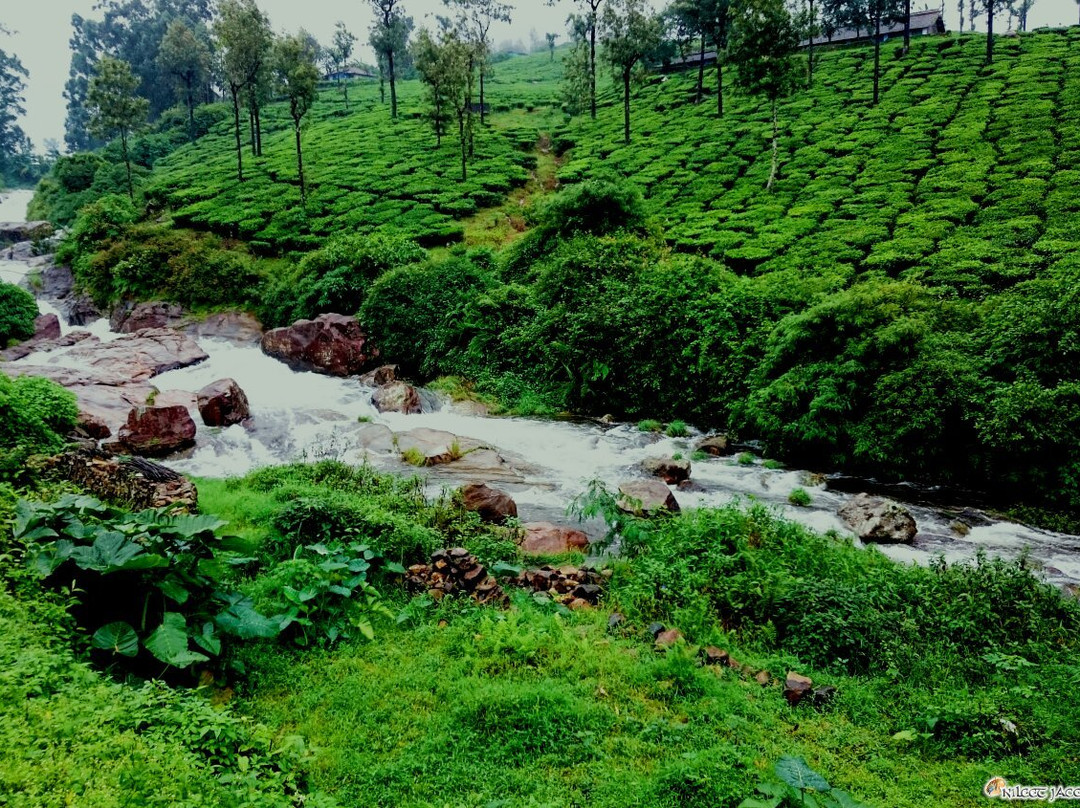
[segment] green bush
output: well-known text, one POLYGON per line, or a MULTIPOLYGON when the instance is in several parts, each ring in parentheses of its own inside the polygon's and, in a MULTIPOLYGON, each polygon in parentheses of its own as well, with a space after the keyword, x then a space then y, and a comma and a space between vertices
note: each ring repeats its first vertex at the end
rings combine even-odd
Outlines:
POLYGON ((0 282, 0 346, 6 347, 8 343, 21 341, 31 338, 35 332, 34 321, 38 314, 37 304, 32 295, 25 290, 13 284, 0 282))
POLYGON ((65 435, 74 428, 78 414, 78 407, 73 394, 46 379, 34 377, 18 377, 12 380, 0 372, 0 482, 26 480, 31 473, 26 461, 32 455, 56 453, 63 448, 65 435))

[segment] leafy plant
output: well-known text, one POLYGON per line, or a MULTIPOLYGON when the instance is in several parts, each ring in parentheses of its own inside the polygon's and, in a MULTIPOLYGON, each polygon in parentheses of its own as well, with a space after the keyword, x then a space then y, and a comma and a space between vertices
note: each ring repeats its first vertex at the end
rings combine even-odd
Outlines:
POLYGON ((665 433, 668 437, 685 437, 689 435, 689 431, 686 423, 677 419, 668 424, 665 433))
POLYGON ((773 766, 775 779, 762 782, 756 789, 762 797, 749 797, 740 802, 738 808, 779 808, 783 806, 793 808, 868 808, 865 804, 853 798, 847 792, 834 788, 801 757, 786 756, 779 759, 773 766))
POLYGON ((788 496, 788 502, 793 505, 801 507, 807 506, 812 502, 811 497, 807 491, 800 487, 791 491, 788 496))

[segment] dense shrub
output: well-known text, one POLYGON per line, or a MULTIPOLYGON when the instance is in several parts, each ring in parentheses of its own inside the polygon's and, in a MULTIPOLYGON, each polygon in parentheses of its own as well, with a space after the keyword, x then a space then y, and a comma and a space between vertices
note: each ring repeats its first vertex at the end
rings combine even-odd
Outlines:
POLYGON ((23 479, 30 471, 26 465, 26 459, 35 454, 52 454, 63 448, 65 435, 74 427, 78 413, 75 396, 49 380, 33 377, 19 377, 12 380, 0 372, 0 481, 23 479))
POLYGON ((0 282, 0 347, 5 347, 9 342, 27 340, 35 334, 34 321, 38 314, 37 304, 31 294, 16 285, 0 282))

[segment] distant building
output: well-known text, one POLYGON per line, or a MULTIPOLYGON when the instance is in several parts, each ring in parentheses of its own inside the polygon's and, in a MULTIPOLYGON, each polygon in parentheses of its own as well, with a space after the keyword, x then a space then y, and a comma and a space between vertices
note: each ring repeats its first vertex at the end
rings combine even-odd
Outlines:
MULTIPOLYGON (((912 11, 910 18, 911 37, 946 34, 946 29, 941 8, 932 10, 912 11)), ((826 45, 872 43, 874 38, 873 28, 864 29, 844 28, 836 31, 830 37, 823 35, 814 37, 813 45, 826 45)), ((881 26, 882 42, 894 37, 903 35, 905 28, 903 20, 899 22, 881 26)), ((804 47, 809 45, 809 39, 799 43, 804 47)))
POLYGON ((336 71, 328 72, 325 79, 333 81, 356 79, 373 79, 377 77, 374 74, 368 71, 355 67, 350 67, 336 71))

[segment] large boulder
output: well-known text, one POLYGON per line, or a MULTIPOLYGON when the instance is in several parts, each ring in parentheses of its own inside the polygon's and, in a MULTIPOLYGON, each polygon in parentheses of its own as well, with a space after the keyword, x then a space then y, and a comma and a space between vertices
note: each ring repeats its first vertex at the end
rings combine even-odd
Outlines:
POLYGON ((295 370, 310 371, 337 376, 347 376, 361 373, 379 354, 377 348, 370 344, 359 323, 354 317, 337 314, 323 314, 313 320, 300 320, 287 327, 273 329, 262 335, 261 346, 263 352, 283 362, 295 370))
POLYGON ((620 497, 617 503, 619 509, 625 512, 640 516, 652 516, 662 511, 675 512, 680 510, 678 503, 671 491, 662 481, 655 480, 635 480, 622 483, 619 487, 620 497))
POLYGON ((196 395, 199 412, 206 426, 227 426, 239 423, 250 417, 249 403, 246 395, 233 378, 227 378, 213 382, 199 390, 196 395))
MULTIPOLYGON (((34 321, 35 333, 31 338, 8 349, 0 351, 0 359, 10 362, 23 358, 33 353, 50 351, 60 347, 67 347, 58 343, 62 340, 59 320, 56 315, 51 313, 37 316, 34 321)), ((67 344, 73 344, 79 340, 75 339, 67 344)))
POLYGON ((70 295, 74 286, 74 276, 69 266, 58 266, 50 262, 43 266, 41 273, 41 285, 38 296, 51 300, 63 300, 70 295))
POLYGON ((88 370, 119 374, 133 381, 143 381, 162 373, 196 364, 205 360, 208 356, 192 339, 173 329, 162 328, 158 329, 145 329, 135 334, 126 335, 109 342, 101 342, 97 340, 85 340, 68 352, 68 357, 79 360, 80 364, 88 370))
POLYGON ((505 523, 508 518, 516 518, 518 513, 515 501, 505 492, 489 487, 485 484, 470 484, 460 488, 464 509, 478 513, 482 521, 494 523, 505 523))
POLYGON ((664 480, 667 484, 676 485, 689 479, 691 472, 691 462, 685 459, 659 458, 650 458, 643 461, 642 466, 647 473, 664 480))
POLYGON ((563 526, 558 526, 548 522, 535 522, 523 525, 525 532, 524 537, 520 544, 521 551, 527 555, 555 555, 575 551, 584 551, 589 545, 588 537, 581 531, 563 526))
POLYGON ((381 366, 362 375, 358 380, 360 384, 373 387, 382 387, 398 380, 398 365, 394 364, 381 366))
POLYGON ((117 439, 120 448, 128 453, 153 457, 163 457, 194 445, 197 426, 185 406, 176 405, 163 407, 147 406, 132 408, 124 426, 120 428, 117 439))
POLYGON ((72 326, 84 326, 102 317, 101 312, 90 297, 81 295, 72 295, 63 300, 59 308, 68 324, 72 326))
POLYGON ((110 315, 110 330, 121 333, 132 333, 149 328, 156 329, 174 326, 183 316, 183 309, 179 304, 168 302, 152 302, 134 303, 129 301, 119 304, 110 315))
POLYGON ((715 456, 721 456, 729 453, 729 440, 727 436, 723 434, 713 434, 705 437, 698 442, 696 450, 715 456))
POLYGON ((907 509, 892 501, 861 492, 839 508, 838 513, 842 520, 865 542, 888 543, 912 543, 917 532, 916 522, 907 509))
POLYGON ((448 432, 421 427, 395 434, 397 447, 403 459, 416 465, 431 466, 453 462, 461 456, 461 447, 458 437, 448 432))
POLYGON ((113 434, 110 428, 101 418, 80 410, 76 424, 76 433, 94 440, 100 440, 109 438, 113 434))
POLYGON ((377 388, 372 395, 372 403, 379 412, 396 412, 406 414, 417 414, 422 412, 422 403, 418 391, 413 387, 402 381, 393 381, 385 385, 377 388))
POLYGON ((253 345, 259 343, 263 335, 263 327, 257 318, 250 314, 232 311, 212 314, 197 320, 188 320, 176 326, 189 336, 219 339, 242 345, 253 345))
POLYGON ((0 243, 7 244, 16 244, 20 242, 32 241, 36 239, 46 238, 53 233, 53 227, 49 221, 32 221, 30 222, 13 222, 0 223, 0 243))
POLYGON ((61 337, 61 329, 59 320, 56 314, 49 313, 40 315, 34 319, 35 334, 32 338, 33 341, 56 340, 61 337))

